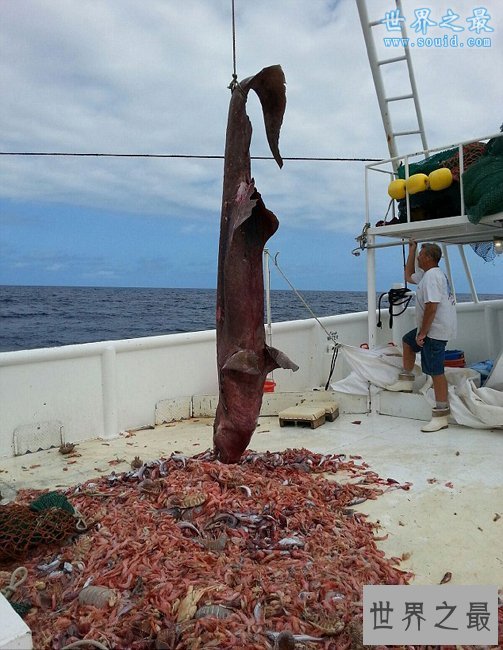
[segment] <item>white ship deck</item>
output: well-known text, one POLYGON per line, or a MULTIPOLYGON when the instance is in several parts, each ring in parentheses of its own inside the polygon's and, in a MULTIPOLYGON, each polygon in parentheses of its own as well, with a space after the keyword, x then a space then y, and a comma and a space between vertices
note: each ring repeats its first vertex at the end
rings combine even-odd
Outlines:
MULTIPOLYGON (((503 487, 501 461, 503 450, 502 430, 478 430, 452 425, 447 429, 433 434, 420 433, 420 421, 373 414, 342 414, 339 418, 314 430, 298 427, 280 428, 277 417, 261 417, 259 426, 251 441, 250 448, 259 451, 272 451, 304 447, 319 453, 342 453, 361 456, 381 477, 412 483, 410 490, 393 489, 373 501, 368 501, 355 507, 383 525, 379 535, 389 534, 387 539, 378 543, 388 556, 407 557, 400 566, 415 573, 414 584, 438 584, 446 572, 452 573, 452 584, 496 584, 503 587, 503 554, 501 544, 503 520, 503 487)), ((95 476, 128 470, 132 459, 138 454, 144 461, 170 455, 175 450, 191 456, 212 446, 212 418, 197 418, 125 434, 114 440, 95 440, 83 442, 76 446, 77 455, 69 458, 52 449, 0 460, 0 490, 7 499, 20 488, 55 489, 79 484, 95 476)))

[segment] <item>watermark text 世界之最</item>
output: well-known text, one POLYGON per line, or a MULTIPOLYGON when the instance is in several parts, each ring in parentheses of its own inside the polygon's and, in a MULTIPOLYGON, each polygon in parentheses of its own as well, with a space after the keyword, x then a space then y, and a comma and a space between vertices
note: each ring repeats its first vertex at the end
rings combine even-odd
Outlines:
POLYGON ((442 645, 473 644, 496 644, 498 637, 498 595, 496 586, 436 585, 419 586, 365 585, 363 591, 363 617, 364 645, 438 644, 442 645))
POLYGON ((445 11, 433 10, 429 7, 420 7, 414 10, 414 15, 409 17, 403 15, 399 9, 389 10, 379 22, 385 26, 390 35, 383 38, 384 46, 390 48, 404 47, 433 48, 487 48, 492 46, 492 34, 495 30, 491 24, 492 18, 486 7, 475 7, 470 14, 466 13, 462 15, 451 9, 445 11), (412 37, 405 37, 401 30, 407 26, 416 35, 412 37))

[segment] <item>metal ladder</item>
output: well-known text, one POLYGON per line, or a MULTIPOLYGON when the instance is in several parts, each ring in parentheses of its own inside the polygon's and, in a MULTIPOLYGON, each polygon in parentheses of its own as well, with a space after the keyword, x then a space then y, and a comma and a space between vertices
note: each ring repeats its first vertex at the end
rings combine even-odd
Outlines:
MULTIPOLYGON (((374 37, 373 28, 383 25, 383 16, 375 20, 370 20, 367 8, 367 0, 356 0, 357 6, 378 101, 389 151, 391 159, 400 156, 397 145, 397 138, 404 136, 419 135, 426 158, 429 152, 422 115, 409 48, 403 45, 407 38, 407 34, 403 20, 399 21, 402 44, 400 48, 392 48, 401 51, 400 55, 379 60, 374 37), (382 70, 383 66, 396 64, 406 65, 411 90, 402 95, 388 95, 385 88, 382 70), (412 101, 414 109, 414 126, 409 130, 395 131, 392 122, 389 105, 394 102, 408 102, 409 107, 412 101)), ((375 248, 379 247, 375 242, 375 235, 369 236, 367 248, 367 273, 369 344, 373 348, 376 340, 375 259, 375 248)), ((459 250, 470 286, 474 302, 479 302, 469 268, 465 258, 463 246, 459 245, 459 250)), ((450 283, 453 288, 449 257, 446 245, 442 243, 442 250, 450 283)), ((403 18, 402 0, 395 0, 397 18, 403 18)), ((393 171, 397 171, 400 162, 398 159, 393 161, 393 171)))
MULTIPOLYGON (((397 56, 390 58, 379 60, 374 39, 373 28, 377 26, 382 26, 382 18, 370 21, 367 9, 367 0, 356 0, 359 15, 378 101, 390 154, 392 158, 399 156, 396 140, 399 137, 417 134, 421 137, 422 149, 428 151, 426 136, 409 49, 403 45, 399 48, 392 48, 404 52, 397 56), (383 65, 403 64, 407 66, 408 77, 410 82, 410 92, 402 95, 387 95, 384 85, 382 70, 383 65), (410 100, 413 100, 415 120, 414 128, 403 131, 395 131, 393 127, 389 108, 389 104, 393 102, 406 102, 410 105, 410 100)), ((401 0, 395 0, 396 7, 398 12, 397 16, 403 17, 401 0)), ((404 24, 400 21, 401 38, 406 40, 407 36, 404 24)), ((398 166, 398 161, 394 161, 393 166, 395 172, 398 166)))

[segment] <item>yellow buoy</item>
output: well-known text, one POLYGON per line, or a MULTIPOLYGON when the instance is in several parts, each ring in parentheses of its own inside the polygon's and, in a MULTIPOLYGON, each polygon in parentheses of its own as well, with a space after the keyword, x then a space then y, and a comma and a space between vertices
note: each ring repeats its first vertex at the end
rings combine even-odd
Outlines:
POLYGON ((429 182, 427 174, 419 173, 411 176, 407 179, 406 183, 406 187, 409 194, 415 194, 424 191, 428 189, 429 182))
POLYGON ((388 193, 391 198, 396 200, 400 200, 406 197, 406 185, 405 180, 401 179, 397 179, 392 181, 391 181, 388 187, 388 193))
POLYGON ((449 168, 441 168, 436 170, 435 170, 429 174, 429 186, 431 190, 437 191, 442 190, 448 188, 452 184, 453 180, 452 174, 449 168))

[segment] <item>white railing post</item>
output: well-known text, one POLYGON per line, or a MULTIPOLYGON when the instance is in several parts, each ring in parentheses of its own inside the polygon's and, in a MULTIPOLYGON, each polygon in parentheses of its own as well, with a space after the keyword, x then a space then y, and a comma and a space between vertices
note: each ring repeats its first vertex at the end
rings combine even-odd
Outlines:
POLYGON ((455 301, 456 299, 456 292, 453 280, 452 275, 449 256, 448 252, 447 247, 443 242, 441 246, 445 263, 447 276, 455 301))
POLYGON ((484 305, 485 337, 487 344, 487 356, 495 361, 502 348, 502 338, 500 328, 498 327, 499 323, 498 314, 498 307, 490 304, 484 305))
POLYGON ((375 240, 375 236, 371 234, 368 238, 369 247, 367 251, 367 284, 368 306, 368 341, 369 349, 373 349, 376 345, 376 338, 377 322, 376 311, 377 307, 376 302, 376 293, 375 250, 373 247, 375 240))
MULTIPOLYGON (((406 209, 407 223, 411 223, 410 206, 410 196, 408 190, 406 193, 406 209)), ((409 157, 405 156, 404 160, 405 170, 405 178, 406 182, 409 177, 409 157)))
POLYGON ((471 270, 466 259, 463 245, 459 244, 458 248, 463 264, 465 271, 466 276, 469 283, 473 302, 478 303, 479 301, 478 295, 476 289, 471 272, 471 270))
POLYGON ((271 300, 270 291, 271 289, 270 280, 269 251, 266 247, 264 250, 264 273, 265 287, 266 309, 266 319, 267 325, 266 336, 268 345, 272 347, 272 325, 271 304, 271 300))
POLYGON ((102 389, 103 411, 103 437, 108 439, 117 437, 119 433, 117 399, 117 379, 116 356, 116 351, 114 346, 107 346, 104 350, 101 356, 102 364, 102 389))
POLYGON ((460 194, 461 216, 465 216, 465 210, 464 191, 463 178, 462 178, 464 171, 464 155, 463 144, 460 144, 458 149, 459 153, 459 172, 460 194))

